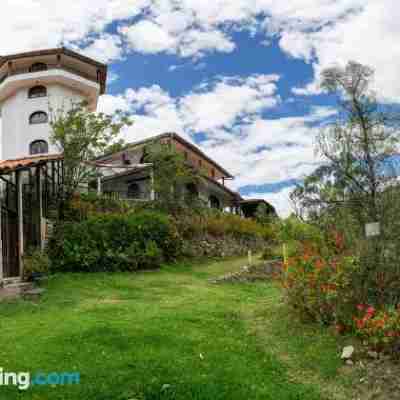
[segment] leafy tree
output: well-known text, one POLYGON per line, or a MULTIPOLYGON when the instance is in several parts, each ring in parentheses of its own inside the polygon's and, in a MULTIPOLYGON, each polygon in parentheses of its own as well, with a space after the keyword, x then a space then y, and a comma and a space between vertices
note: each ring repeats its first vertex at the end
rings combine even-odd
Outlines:
POLYGON ((182 154, 177 151, 174 147, 167 143, 155 143, 147 148, 145 152, 144 162, 153 164, 153 186, 156 196, 156 201, 159 207, 170 212, 175 212, 189 203, 192 208, 199 204, 200 200, 196 191, 197 186, 200 182, 200 173, 197 171, 186 162, 182 154))
POLYGON ((261 203, 257 208, 255 214, 255 219, 261 224, 265 225, 269 224, 275 220, 277 219, 276 213, 272 211, 270 206, 269 208, 265 203, 261 203))
POLYGON ((95 113, 88 111, 86 102, 77 104, 72 104, 68 110, 51 110, 51 125, 52 131, 51 138, 51 142, 56 145, 64 157, 64 188, 66 200, 69 200, 82 184, 86 184, 91 180, 96 177, 96 171, 91 163, 96 157, 100 155, 115 141, 123 127, 131 124, 127 116, 119 112, 114 116, 106 115, 102 113, 95 113))
POLYGON ((329 93, 337 96, 339 110, 336 119, 321 131, 317 139, 317 152, 326 162, 304 181, 292 194, 292 198, 301 212, 317 216, 329 209, 344 203, 350 204, 363 218, 367 222, 378 221, 380 217, 380 194, 395 181, 392 163, 399 142, 397 118, 378 102, 376 94, 370 89, 373 79, 373 70, 355 62, 349 62, 344 68, 338 67, 328 68, 322 72, 322 88, 329 93))

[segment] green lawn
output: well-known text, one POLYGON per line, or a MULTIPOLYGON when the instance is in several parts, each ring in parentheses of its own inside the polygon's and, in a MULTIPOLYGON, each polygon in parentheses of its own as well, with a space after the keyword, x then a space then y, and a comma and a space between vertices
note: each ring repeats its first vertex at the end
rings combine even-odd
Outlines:
POLYGON ((46 286, 48 290, 39 303, 25 302, 0 303, 0 367, 7 371, 54 372, 80 371, 82 382, 78 385, 52 386, 35 386, 24 392, 9 386, 0 386, 0 400, 27 399, 49 400, 66 399, 98 400, 159 399, 219 399, 240 400, 263 399, 312 400, 329 398, 325 393, 336 393, 335 398, 346 399, 345 382, 337 377, 340 364, 336 339, 318 327, 304 326, 294 320, 282 302, 279 289, 270 283, 212 285, 208 279, 239 268, 246 261, 237 259, 214 263, 166 267, 160 271, 131 274, 71 274, 52 277, 46 286))

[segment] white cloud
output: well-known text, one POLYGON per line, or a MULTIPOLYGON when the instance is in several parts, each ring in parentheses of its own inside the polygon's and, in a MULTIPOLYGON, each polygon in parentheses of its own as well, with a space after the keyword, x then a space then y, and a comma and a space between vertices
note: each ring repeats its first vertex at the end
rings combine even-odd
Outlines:
POLYGON ((104 63, 108 63, 112 61, 120 60, 123 54, 122 41, 120 37, 116 35, 104 34, 99 37, 92 40, 90 44, 80 51, 87 56, 93 58, 99 61, 104 63))
POLYGON ((0 33, 0 53, 5 54, 42 48, 53 47, 63 44, 77 43, 87 40, 90 35, 101 35, 111 22, 133 17, 138 15, 149 2, 148 0, 126 0, 122 2, 118 0, 96 0, 95 7, 92 0, 83 0, 66 2, 50 0, 40 0, 32 1, 19 0, 2 2, 0 33))
POLYGON ((124 35, 125 35, 132 49, 139 52, 154 54, 160 52, 170 52, 174 50, 176 46, 176 39, 158 25, 148 20, 143 20, 129 27, 124 27, 119 30, 124 35))
POLYGON ((181 39, 180 54, 184 57, 189 57, 194 56, 199 57, 203 55, 207 52, 214 51, 229 53, 235 49, 235 45, 232 41, 228 39, 226 35, 220 31, 216 30, 203 31, 197 30, 190 30, 183 35, 181 39))
MULTIPOLYGON (((400 27, 397 22, 400 17, 400 11, 397 0, 375 0, 352 1, 348 0, 348 10, 353 8, 354 12, 345 13, 346 9, 342 9, 345 14, 332 13, 324 18, 324 24, 308 23, 304 27, 294 28, 286 27, 282 28, 280 43, 282 49, 295 58, 301 58, 309 62, 312 54, 314 55, 313 62, 315 73, 315 81, 304 88, 296 88, 293 93, 303 95, 314 94, 318 93, 318 86, 319 74, 322 69, 337 64, 344 64, 350 60, 354 60, 372 67, 376 70, 375 87, 381 97, 397 103, 400 96, 400 84, 397 77, 400 66, 400 48, 398 44, 400 39, 400 27)), ((343 6, 347 2, 341 2, 343 6)), ((341 8, 337 4, 338 11, 341 8)))
POLYGON ((277 104, 278 98, 275 93, 276 91, 276 81, 280 78, 276 75, 255 75, 247 78, 237 78, 223 79, 210 87, 210 85, 202 86, 183 98, 180 103, 181 108, 187 124, 192 130, 205 132, 220 128, 227 128, 232 126, 238 118, 245 117, 249 118, 277 104))
MULTIPOLYGON (((313 64, 317 76, 320 69, 337 62, 345 62, 350 59, 369 64, 377 70, 376 87, 389 98, 397 100, 400 94, 400 83, 396 84, 400 55, 400 26, 397 22, 400 16, 400 9, 396 0, 291 0, 284 1, 268 0, 217 0, 209 1, 187 0, 97 0, 95 5, 89 0, 66 2, 47 0, 25 1, 5 1, 2 5, 2 23, 0 27, 0 54, 5 54, 60 45, 79 46, 95 57, 107 61, 120 59, 127 44, 135 51, 146 53, 167 52, 183 57, 200 57, 210 52, 232 52, 236 47, 232 34, 235 30, 247 30, 252 33, 265 32, 265 43, 271 43, 272 36, 278 38, 281 48, 289 55, 313 64), (107 34, 109 26, 117 21, 117 34, 107 34)), ((315 88, 308 88, 301 94, 315 93, 315 88)))

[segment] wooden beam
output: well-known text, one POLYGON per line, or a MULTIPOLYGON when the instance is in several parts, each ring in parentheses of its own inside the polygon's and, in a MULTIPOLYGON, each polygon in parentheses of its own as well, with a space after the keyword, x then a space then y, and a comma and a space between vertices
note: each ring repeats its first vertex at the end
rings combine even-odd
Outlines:
POLYGON ((21 278, 24 273, 23 259, 24 251, 24 233, 23 210, 23 197, 22 182, 21 171, 15 172, 16 183, 17 205, 18 230, 18 244, 19 266, 19 274, 21 278))
POLYGON ((43 250, 44 246, 43 227, 43 195, 42 197, 43 189, 43 183, 41 177, 42 168, 39 166, 37 167, 36 168, 36 180, 37 198, 37 202, 39 209, 39 244, 41 249, 43 250))

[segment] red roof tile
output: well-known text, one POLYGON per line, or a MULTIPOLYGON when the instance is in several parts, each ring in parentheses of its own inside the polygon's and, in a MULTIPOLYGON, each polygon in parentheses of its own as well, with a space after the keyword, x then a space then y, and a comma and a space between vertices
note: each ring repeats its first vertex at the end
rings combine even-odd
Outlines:
POLYGON ((64 156, 61 154, 52 154, 50 155, 40 155, 21 158, 17 159, 13 159, 0 161, 0 173, 8 172, 25 167, 31 167, 46 161, 50 161, 61 160, 64 156))

